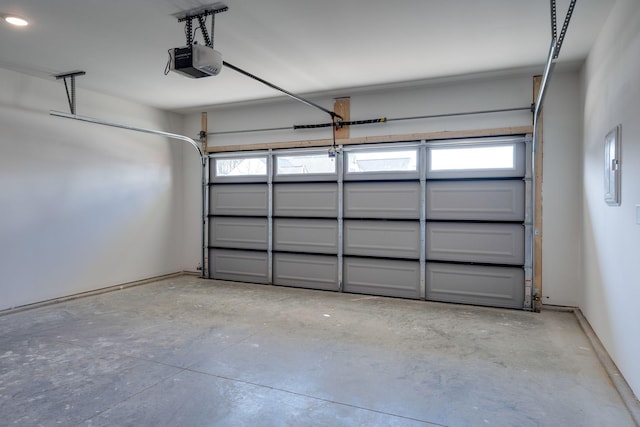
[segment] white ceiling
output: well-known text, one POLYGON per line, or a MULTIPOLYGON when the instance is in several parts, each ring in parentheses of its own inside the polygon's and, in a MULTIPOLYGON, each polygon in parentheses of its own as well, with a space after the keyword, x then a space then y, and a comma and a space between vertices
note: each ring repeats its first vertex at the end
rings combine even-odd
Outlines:
MULTIPOLYGON (((550 43, 549 0, 226 0, 229 11, 216 16, 215 48, 222 53, 224 60, 297 94, 305 94, 501 70, 540 66, 544 63, 550 43)), ((17 13, 29 18, 31 26, 19 29, 0 22, 0 67, 42 76, 82 69, 88 74, 77 79, 78 92, 86 88, 169 110, 182 111, 192 108, 280 96, 277 92, 229 69, 224 69, 219 76, 192 80, 174 73, 164 76, 168 48, 185 45, 184 25, 171 15, 177 12, 212 3, 216 0, 0 0, 0 13, 17 13)), ((578 0, 559 62, 583 61, 615 0, 578 0)), ((570 0, 558 0, 558 31, 562 24, 570 0)))

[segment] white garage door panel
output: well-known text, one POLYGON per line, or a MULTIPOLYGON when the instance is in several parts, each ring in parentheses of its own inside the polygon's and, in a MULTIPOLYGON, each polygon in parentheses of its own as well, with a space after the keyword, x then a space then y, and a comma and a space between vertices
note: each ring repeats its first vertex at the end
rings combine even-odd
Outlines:
POLYGON ((266 216, 268 212, 268 186, 265 184, 239 184, 237 185, 215 185, 211 187, 210 194, 210 213, 216 215, 258 216, 266 216))
POLYGON ((427 299, 436 301, 453 302, 514 308, 522 308, 524 296, 524 270, 520 268, 515 268, 484 266, 460 265, 441 263, 427 263, 426 269, 427 299))
POLYGON ((419 285, 420 281, 420 264, 416 261, 408 261, 381 259, 370 259, 346 257, 344 261, 344 290, 348 292, 387 296, 410 298, 416 299, 420 297, 419 285))
POLYGON ((453 261, 520 265, 524 264, 524 226, 517 224, 469 223, 444 223, 428 223, 426 228, 427 232, 426 239, 427 246, 426 258, 430 260, 453 261))
POLYGON ((336 183, 315 183, 311 184, 276 184, 274 187, 274 216, 323 217, 336 217, 338 209, 338 187, 336 183))
POLYGON ((345 220, 344 225, 344 254, 349 255, 376 256, 398 258, 419 258, 420 252, 420 224, 416 221, 371 221, 345 220))
POLYGON ((309 219, 274 219, 273 237, 274 241, 273 246, 274 250, 279 251, 302 252, 337 254, 338 244, 338 224, 337 220, 309 219))
POLYGON ((243 249, 248 249, 267 250, 268 244, 268 227, 266 218, 217 217, 211 218, 209 241, 209 246, 243 249))
POLYGON ((243 251, 236 250, 213 249, 209 251, 209 268, 210 276, 215 279, 236 281, 258 283, 268 283, 268 256, 266 252, 243 251))
POLYGON ((416 182, 376 182, 366 183, 345 183, 344 188, 344 216, 348 218, 378 218, 401 219, 420 219, 420 184, 416 182))
POLYGON ((525 186, 522 180, 496 180, 492 181, 430 181, 426 187, 426 211, 427 219, 450 220, 479 220, 502 221, 523 221, 525 210, 524 198, 525 194, 525 186))
POLYGON ((338 257, 332 256, 275 253, 273 257, 273 272, 274 276, 273 280, 274 284, 278 285, 338 291, 338 257))

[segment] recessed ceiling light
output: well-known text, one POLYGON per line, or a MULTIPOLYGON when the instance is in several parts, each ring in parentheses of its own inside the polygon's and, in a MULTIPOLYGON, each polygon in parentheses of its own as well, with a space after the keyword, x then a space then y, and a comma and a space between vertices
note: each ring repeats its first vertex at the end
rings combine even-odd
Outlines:
POLYGON ((12 25, 17 26, 26 26, 30 23, 26 19, 17 15, 9 14, 3 14, 2 17, 6 22, 12 25))

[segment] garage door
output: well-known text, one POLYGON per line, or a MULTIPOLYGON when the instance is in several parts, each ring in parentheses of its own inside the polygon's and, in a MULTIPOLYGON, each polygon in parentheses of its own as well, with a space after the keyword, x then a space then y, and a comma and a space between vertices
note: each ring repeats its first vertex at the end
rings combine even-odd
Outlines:
POLYGON ((346 147, 334 158, 328 157, 325 150, 282 150, 270 152, 215 155, 210 159, 209 210, 209 278, 399 297, 516 308, 524 308, 526 250, 529 240, 524 224, 528 208, 526 170, 527 145, 524 137, 447 141, 422 141, 346 147))
POLYGON ((526 143, 522 140, 478 140, 435 142, 427 147, 426 160, 426 288, 427 299, 432 300, 517 308, 523 307, 525 294, 524 275, 526 237, 524 224, 527 204, 525 203, 526 143))
POLYGON ((217 279, 258 283, 270 283, 271 257, 271 225, 269 220, 271 201, 269 181, 270 157, 265 153, 243 155, 242 157, 234 156, 217 158, 209 164, 208 226, 209 266, 209 277, 217 279))

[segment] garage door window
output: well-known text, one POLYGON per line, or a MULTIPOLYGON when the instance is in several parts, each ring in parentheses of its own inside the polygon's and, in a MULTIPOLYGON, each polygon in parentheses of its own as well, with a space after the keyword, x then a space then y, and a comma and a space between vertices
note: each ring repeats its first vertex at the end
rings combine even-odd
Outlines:
POLYGON ((221 177, 267 176, 267 157, 245 157, 243 158, 225 158, 215 159, 215 177, 221 177))
POLYGON ((325 153, 320 154, 306 155, 294 155, 290 156, 278 155, 276 158, 276 176, 287 175, 329 174, 336 174, 336 162, 335 158, 331 158, 325 153))
POLYGON ((499 146, 459 147, 431 148, 431 170, 435 171, 448 170, 470 170, 493 169, 513 169, 515 161, 514 158, 514 145, 501 145, 499 146))
POLYGON ((389 172, 400 172, 409 171, 413 172, 417 171, 417 149, 404 149, 406 150, 382 151, 360 151, 347 153, 348 173, 389 172))
POLYGON ((525 144, 521 141, 506 141, 502 140, 489 142, 475 141, 467 141, 460 143, 447 142, 442 144, 437 143, 427 148, 427 166, 426 179, 491 178, 512 178, 523 177, 525 173, 525 144))

